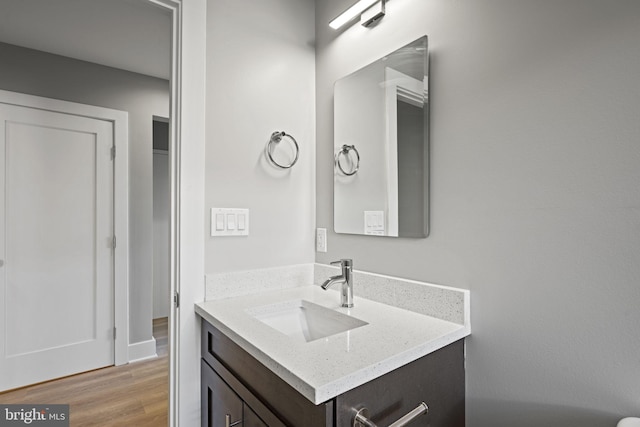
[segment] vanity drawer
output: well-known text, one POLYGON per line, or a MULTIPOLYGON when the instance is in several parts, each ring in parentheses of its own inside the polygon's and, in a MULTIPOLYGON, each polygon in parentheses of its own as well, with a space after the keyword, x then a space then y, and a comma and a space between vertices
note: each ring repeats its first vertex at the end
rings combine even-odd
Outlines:
POLYGON ((418 406, 421 402, 425 402, 429 408, 428 413, 417 418, 410 425, 414 427, 424 426, 435 427, 465 427, 465 382, 464 359, 464 340, 459 340, 437 351, 342 394, 336 397, 336 427, 352 427, 355 413, 364 407, 368 408, 370 420, 381 427, 389 425, 418 406))

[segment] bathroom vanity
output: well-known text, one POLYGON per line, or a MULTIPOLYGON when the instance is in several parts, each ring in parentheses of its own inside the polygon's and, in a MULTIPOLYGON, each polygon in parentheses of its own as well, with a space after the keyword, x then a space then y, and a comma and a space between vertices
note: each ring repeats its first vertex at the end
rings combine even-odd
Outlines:
POLYGON ((409 425, 439 427, 464 427, 464 337, 470 334, 468 322, 461 324, 417 313, 358 297, 353 308, 341 308, 337 292, 321 290, 318 286, 306 286, 205 302, 196 305, 196 311, 202 318, 202 353, 201 366, 202 426, 221 427, 291 426, 298 427, 331 426, 352 427, 357 412, 366 407, 368 419, 380 427, 387 426, 425 402, 429 413, 418 417, 409 425))
POLYGON ((464 349, 462 339, 419 359, 317 405, 307 399, 205 320, 202 320, 202 382, 201 387, 202 427, 225 427, 235 425, 249 427, 269 426, 274 427, 284 426, 327 427, 332 426, 351 427, 357 410, 367 406, 372 420, 379 426, 389 425, 424 401, 429 407, 428 414, 420 416, 412 425, 438 427, 464 427, 464 349))

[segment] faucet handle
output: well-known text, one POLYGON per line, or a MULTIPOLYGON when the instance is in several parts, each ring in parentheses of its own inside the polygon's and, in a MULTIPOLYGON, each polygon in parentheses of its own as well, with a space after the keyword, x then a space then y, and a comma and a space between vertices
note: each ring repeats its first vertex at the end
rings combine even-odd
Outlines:
POLYGON ((352 259, 341 259, 341 260, 330 262, 331 265, 340 265, 344 268, 345 267, 347 268, 352 267, 353 263, 352 259))

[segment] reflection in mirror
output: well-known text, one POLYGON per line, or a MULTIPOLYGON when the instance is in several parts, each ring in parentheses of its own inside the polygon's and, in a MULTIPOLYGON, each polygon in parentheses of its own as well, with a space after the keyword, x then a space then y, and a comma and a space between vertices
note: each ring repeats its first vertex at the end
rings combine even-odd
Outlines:
POLYGON ((361 234, 400 237, 426 237, 428 233, 428 52, 427 36, 425 36, 367 66, 337 81, 334 87, 334 225, 336 233, 361 234))

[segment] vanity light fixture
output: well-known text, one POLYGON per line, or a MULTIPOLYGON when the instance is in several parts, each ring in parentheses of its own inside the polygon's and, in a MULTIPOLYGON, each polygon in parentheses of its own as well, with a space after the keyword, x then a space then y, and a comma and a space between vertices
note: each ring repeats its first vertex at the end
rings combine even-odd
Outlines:
POLYGON ((368 27, 380 20, 385 14, 385 0, 360 0, 329 23, 329 26, 334 29, 338 29, 359 16, 363 26, 368 27))

